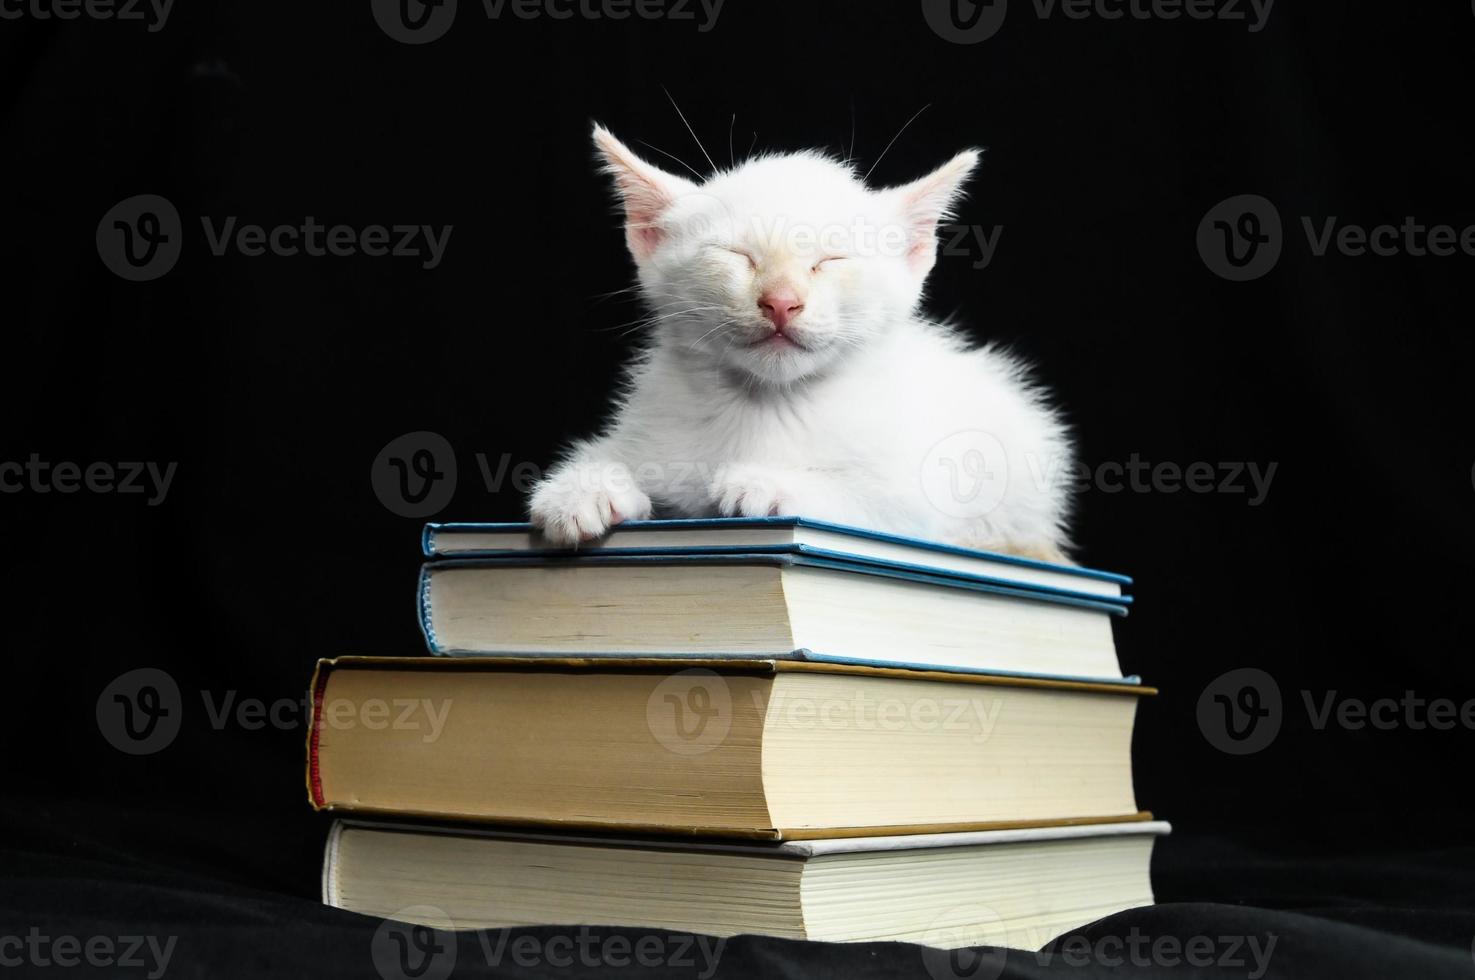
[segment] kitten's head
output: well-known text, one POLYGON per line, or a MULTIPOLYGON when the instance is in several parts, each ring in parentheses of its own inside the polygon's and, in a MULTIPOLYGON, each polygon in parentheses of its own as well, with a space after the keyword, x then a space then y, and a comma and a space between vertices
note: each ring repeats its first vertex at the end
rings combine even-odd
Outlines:
POLYGON ((627 243, 636 263, 642 291, 652 311, 657 342, 671 345, 682 354, 763 382, 785 384, 822 372, 845 356, 870 344, 890 326, 910 316, 921 300, 923 283, 935 260, 937 225, 947 216, 980 154, 969 149, 914 183, 882 190, 870 190, 849 166, 817 153, 764 156, 718 173, 699 184, 656 167, 637 156, 602 127, 595 126, 594 140, 624 202, 627 243))

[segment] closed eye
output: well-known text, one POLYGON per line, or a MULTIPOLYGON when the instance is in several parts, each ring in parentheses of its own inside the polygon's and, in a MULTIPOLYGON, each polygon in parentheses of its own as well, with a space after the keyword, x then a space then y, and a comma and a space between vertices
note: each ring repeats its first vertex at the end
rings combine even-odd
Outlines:
POLYGON ((826 265, 844 261, 849 257, 845 256, 828 256, 816 262, 811 271, 817 273, 826 265))
POLYGON ((722 250, 734 255, 742 257, 749 264, 750 268, 756 269, 757 265, 756 261, 752 254, 743 249, 729 246, 719 246, 722 250))

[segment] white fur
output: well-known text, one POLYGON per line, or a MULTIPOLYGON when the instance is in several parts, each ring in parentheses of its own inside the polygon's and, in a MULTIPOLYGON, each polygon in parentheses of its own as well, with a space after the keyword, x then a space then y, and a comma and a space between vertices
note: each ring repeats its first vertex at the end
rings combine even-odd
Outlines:
POLYGON ((594 136, 625 203, 627 240, 636 262, 641 293, 651 312, 649 346, 630 368, 627 387, 603 436, 577 444, 533 491, 530 517, 554 543, 572 544, 602 535, 613 523, 652 516, 799 515, 994 550, 1063 559, 1068 496, 1053 475, 1069 472, 1072 450, 1066 429, 1017 362, 993 348, 973 349, 953 331, 918 315, 924 281, 936 255, 936 225, 947 217, 979 155, 969 150, 915 183, 885 190, 869 190, 845 164, 811 153, 761 157, 697 184, 654 168, 597 126, 594 136), (759 308, 759 295, 774 288, 796 291, 804 304, 783 343, 759 308), (982 492, 944 493, 981 475, 992 481, 982 492))

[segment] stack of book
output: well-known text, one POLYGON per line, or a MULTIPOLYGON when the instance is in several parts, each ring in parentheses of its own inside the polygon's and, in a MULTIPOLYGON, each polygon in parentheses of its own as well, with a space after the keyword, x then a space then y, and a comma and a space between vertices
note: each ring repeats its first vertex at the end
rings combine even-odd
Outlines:
POLYGON ((838 941, 903 940, 944 947, 986 944, 1037 947, 1063 931, 1152 900, 1148 862, 1155 837, 1168 829, 1136 806, 1130 746, 1138 699, 1154 692, 1120 671, 1111 625, 1130 608, 1125 576, 984 553, 793 518, 630 522, 578 552, 548 550, 528 525, 429 525, 416 603, 431 656, 323 660, 316 673, 307 780, 313 806, 339 814, 328 843, 323 888, 328 904, 376 916, 409 918, 428 907, 463 929, 545 924, 643 926, 724 936, 745 933, 838 941))

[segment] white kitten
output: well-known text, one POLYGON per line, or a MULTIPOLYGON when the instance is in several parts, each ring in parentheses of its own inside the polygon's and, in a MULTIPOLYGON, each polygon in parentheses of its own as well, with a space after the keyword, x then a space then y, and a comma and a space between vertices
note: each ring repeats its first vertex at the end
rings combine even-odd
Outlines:
POLYGON ((570 544, 597 537, 619 522, 652 516, 798 515, 987 549, 1064 561, 1069 497, 1052 475, 1069 471, 1072 453, 1067 431, 1018 363, 994 349, 971 349, 960 336, 918 314, 925 278, 935 262, 937 225, 947 217, 979 155, 967 150, 931 174, 903 187, 872 191, 845 165, 814 152, 761 157, 695 184, 642 161, 605 129, 595 126, 594 140, 625 204, 627 241, 651 315, 649 346, 633 364, 613 421, 600 437, 577 444, 533 491, 530 516, 552 542, 570 544))

